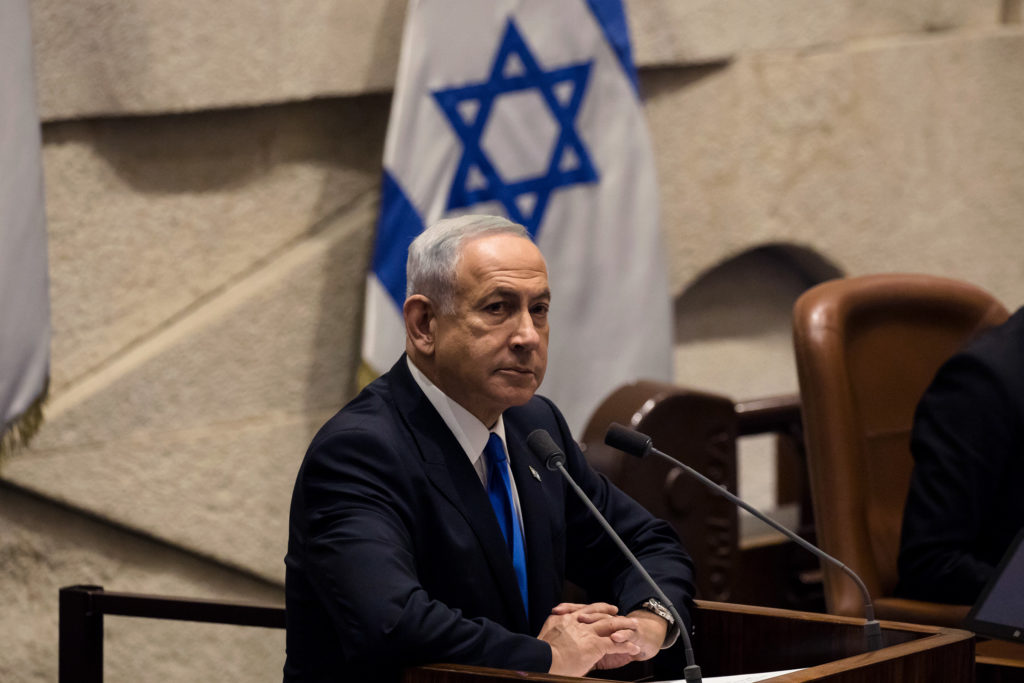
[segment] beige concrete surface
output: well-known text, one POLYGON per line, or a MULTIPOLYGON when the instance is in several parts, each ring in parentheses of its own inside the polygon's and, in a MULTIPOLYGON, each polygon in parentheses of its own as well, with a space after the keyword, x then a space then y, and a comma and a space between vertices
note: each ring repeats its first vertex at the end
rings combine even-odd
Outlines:
MULTIPOLYGON (((153 593, 276 605, 284 603, 280 588, 152 540, 134 535, 4 485, 0 487, 0 566, 4 572, 0 585, 0 631, 5 645, 0 648, 0 680, 9 683, 44 683, 58 680, 58 594, 60 587, 86 583, 124 592, 153 593)), ((110 683, 171 680, 281 681, 285 632, 275 629, 243 628, 109 616, 105 619, 104 680, 110 683)))
POLYGON ((358 296, 366 266, 367 239, 376 204, 365 202, 276 258, 275 262, 232 286, 124 354, 81 385, 54 399, 45 428, 30 452, 11 460, 4 471, 7 478, 57 498, 279 582, 283 579, 288 501, 299 461, 315 429, 350 396, 359 355, 357 338, 362 302, 358 296))
POLYGON ((34 0, 32 4, 41 115, 45 120, 125 113, 165 113, 301 100, 323 95, 348 95, 389 90, 393 83, 405 6, 404 0, 304 0, 258 4, 245 0, 163 2, 159 0, 34 0))
MULTIPOLYGON (((393 87, 406 0, 305 0, 254 5, 246 0, 164 2, 160 0, 32 0, 41 116, 46 120, 117 114, 148 114, 243 106, 382 91, 393 87)), ((746 52, 777 49, 804 49, 878 36, 994 25, 1001 19, 1001 0, 834 0, 632 0, 627 3, 638 65, 687 64, 724 60, 746 52)))
POLYGON ((1024 301, 1024 266, 1018 257, 1024 242, 1019 226, 1024 210, 1024 130, 1016 123, 1024 111, 1024 71, 1005 67, 1024 56, 1024 36, 1018 27, 981 32, 943 34, 810 54, 772 53, 683 74, 661 69, 644 78, 662 185, 662 204, 673 290, 680 293, 700 272, 755 245, 784 242, 812 249, 848 274, 888 271, 935 272, 974 281, 1011 305, 1024 301))
POLYGON ((58 393, 111 359, 255 270, 378 187, 381 161, 380 146, 384 134, 389 97, 365 97, 261 109, 146 118, 112 119, 68 122, 46 126, 44 138, 54 336, 53 384, 58 393))
POLYGON ((853 41, 927 32, 993 26, 1001 22, 1001 0, 914 0, 907 2, 890 2, 886 0, 845 0, 833 2, 809 0, 633 0, 628 3, 632 30, 636 38, 636 59, 643 66, 694 64, 722 61, 746 54, 771 50, 810 50, 844 45, 853 41))

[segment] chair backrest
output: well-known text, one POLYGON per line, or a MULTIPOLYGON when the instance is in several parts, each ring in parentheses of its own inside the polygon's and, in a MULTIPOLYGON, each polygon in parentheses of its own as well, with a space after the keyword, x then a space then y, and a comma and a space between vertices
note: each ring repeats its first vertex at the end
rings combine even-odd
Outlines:
MULTIPOLYGON (((809 474, 818 543, 823 549, 858 572, 874 598, 891 596, 897 581, 897 561, 902 514, 911 474, 910 435, 915 407, 941 364, 980 331, 1004 321, 1009 312, 986 291, 959 281, 926 275, 884 274, 827 281, 805 292, 794 305, 794 341, 801 396, 809 474)), ((833 567, 825 567, 824 584, 828 610, 835 615, 863 616, 863 600, 855 584, 833 567)))
POLYGON ((619 387, 598 406, 584 431, 581 445, 590 464, 656 516, 669 522, 684 541, 697 568, 696 577, 699 597, 719 601, 730 600, 738 568, 738 515, 734 505, 659 458, 653 457, 638 460, 604 444, 605 432, 611 422, 620 422, 646 434, 665 452, 685 455, 689 465, 728 490, 736 490, 736 442, 737 420, 732 401, 727 398, 659 382, 641 381, 619 387))

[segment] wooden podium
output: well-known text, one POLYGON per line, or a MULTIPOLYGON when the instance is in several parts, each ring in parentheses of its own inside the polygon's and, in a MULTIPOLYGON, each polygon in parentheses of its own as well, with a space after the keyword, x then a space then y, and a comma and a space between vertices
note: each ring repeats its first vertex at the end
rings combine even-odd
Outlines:
MULTIPOLYGON (((964 630, 882 621, 883 648, 874 652, 864 652, 863 620, 820 614, 705 601, 698 601, 694 616, 695 636, 693 640, 695 659, 705 677, 795 669, 799 671, 767 679, 775 683, 792 683, 827 680, 831 683, 896 683, 971 682, 975 680, 974 634, 964 630)), ((600 681, 600 671, 585 679, 458 665, 438 664, 408 669, 402 683, 481 683, 512 680, 545 682, 600 681)))
MULTIPOLYGON (((883 649, 868 653, 864 651, 863 620, 821 614, 698 600, 693 615, 695 659, 705 677, 797 669, 801 671, 766 679, 778 683, 825 681, 832 683, 921 683, 937 681, 991 683, 1024 683, 1024 647, 1014 643, 981 642, 976 661, 974 634, 958 629, 882 621, 883 649)), ((101 683, 103 679, 103 637, 105 616, 139 617, 274 628, 285 628, 284 606, 256 605, 165 596, 110 592, 99 586, 69 586, 60 590, 59 682, 64 683, 101 683)), ((598 672, 584 679, 459 665, 438 664, 408 669, 403 676, 404 683, 476 683, 511 680, 553 682, 606 680, 598 672)), ((663 678, 682 677, 681 670, 663 678)))

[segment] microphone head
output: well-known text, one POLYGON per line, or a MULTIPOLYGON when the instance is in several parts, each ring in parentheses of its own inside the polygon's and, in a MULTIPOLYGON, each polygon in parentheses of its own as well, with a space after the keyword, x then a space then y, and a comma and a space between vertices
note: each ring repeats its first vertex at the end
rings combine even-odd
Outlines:
POLYGON ((566 458, 564 453, 554 441, 548 432, 543 429, 537 429, 530 433, 527 438, 527 444, 535 456, 545 462, 545 466, 550 470, 557 470, 559 466, 564 464, 566 458))
POLYGON ((613 422, 609 427, 605 436, 605 444, 629 454, 641 458, 647 456, 652 448, 652 439, 647 435, 613 422))

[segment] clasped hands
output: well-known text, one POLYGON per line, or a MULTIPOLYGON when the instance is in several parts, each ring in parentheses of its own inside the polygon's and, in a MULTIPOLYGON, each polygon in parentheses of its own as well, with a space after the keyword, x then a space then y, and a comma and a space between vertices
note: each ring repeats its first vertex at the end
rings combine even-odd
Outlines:
POLYGON ((607 603, 580 604, 576 603, 561 603, 552 609, 538 636, 552 647, 552 660, 549 673, 570 676, 581 676, 592 670, 617 668, 633 661, 650 659, 658 652, 665 639, 668 625, 664 619, 646 610, 636 610, 625 616, 619 616, 617 607, 607 603))

